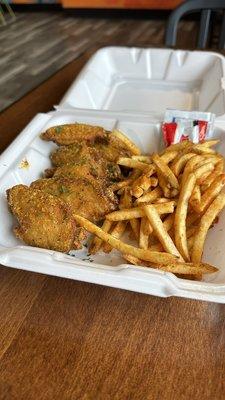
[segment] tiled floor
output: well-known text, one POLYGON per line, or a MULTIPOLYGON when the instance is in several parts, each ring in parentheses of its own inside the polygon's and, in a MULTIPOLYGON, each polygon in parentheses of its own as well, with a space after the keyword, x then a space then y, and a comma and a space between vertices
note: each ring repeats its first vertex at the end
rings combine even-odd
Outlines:
MULTIPOLYGON (((77 57, 92 46, 119 45, 162 46, 164 39, 165 19, 138 19, 133 17, 129 18, 91 18, 77 17, 61 11, 50 11, 48 12, 41 12, 17 13, 17 18, 15 22, 9 24, 5 27, 0 27, 0 110, 4 109, 53 74, 62 67, 77 57)), ((194 23, 189 21, 182 26, 183 34, 190 38, 194 23)))

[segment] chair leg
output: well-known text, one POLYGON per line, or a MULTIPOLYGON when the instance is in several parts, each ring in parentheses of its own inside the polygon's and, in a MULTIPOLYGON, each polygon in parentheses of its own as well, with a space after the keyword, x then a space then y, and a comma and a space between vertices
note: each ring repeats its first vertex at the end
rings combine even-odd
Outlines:
POLYGON ((198 48, 202 49, 206 47, 209 31, 210 24, 211 10, 203 10, 201 14, 200 28, 199 32, 198 41, 198 48))
POLYGON ((2 25, 6 25, 6 20, 5 19, 3 10, 1 4, 0 5, 0 20, 2 25))
POLYGON ((16 16, 12 8, 8 2, 7 0, 3 0, 4 2, 4 4, 7 10, 12 18, 12 19, 16 19, 16 16))
POLYGON ((225 11, 223 14, 223 19, 222 24, 220 37, 219 42, 219 49, 225 49, 225 11))

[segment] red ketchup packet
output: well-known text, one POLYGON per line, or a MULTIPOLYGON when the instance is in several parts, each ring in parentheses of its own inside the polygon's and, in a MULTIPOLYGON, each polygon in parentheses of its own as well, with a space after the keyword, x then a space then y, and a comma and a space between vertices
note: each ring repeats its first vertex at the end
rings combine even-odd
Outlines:
POLYGON ((162 131, 164 144, 168 147, 169 145, 181 142, 185 140, 189 140, 195 143, 198 143, 210 137, 213 131, 213 128, 215 116, 214 114, 208 112, 192 111, 183 111, 179 110, 167 109, 165 114, 164 121, 162 124, 162 131))

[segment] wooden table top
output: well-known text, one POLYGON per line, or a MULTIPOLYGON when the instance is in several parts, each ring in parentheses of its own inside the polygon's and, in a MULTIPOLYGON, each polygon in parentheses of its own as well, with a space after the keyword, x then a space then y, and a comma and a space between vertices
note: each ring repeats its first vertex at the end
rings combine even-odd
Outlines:
MULTIPOLYGON (((89 400, 177 400, 221 400, 225 398, 225 305, 174 298, 161 298, 90 284, 1 267, 0 272, 0 400, 72 400, 76 399, 89 400)), ((65 91, 90 55, 90 51, 67 66, 36 89, 31 92, 0 115, 0 152, 4 150, 36 113, 51 110, 53 104, 57 104, 65 91)))

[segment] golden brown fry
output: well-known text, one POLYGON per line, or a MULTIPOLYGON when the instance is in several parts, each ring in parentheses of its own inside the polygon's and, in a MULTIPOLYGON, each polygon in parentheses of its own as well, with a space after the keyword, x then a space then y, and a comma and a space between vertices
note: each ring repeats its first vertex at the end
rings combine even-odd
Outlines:
POLYGON ((209 188, 212 183, 217 176, 223 173, 224 167, 224 162, 225 161, 221 160, 220 161, 219 160, 215 166, 215 169, 209 174, 205 182, 204 181, 201 187, 201 191, 204 193, 205 190, 209 188))
POLYGON ((149 227, 148 221, 146 217, 142 217, 141 220, 140 229, 139 246, 139 247, 143 249, 147 249, 148 247, 149 231, 148 227, 149 227))
POLYGON ((204 145, 206 144, 197 144, 193 145, 193 146, 191 150, 197 153, 198 154, 215 154, 215 150, 214 150, 207 146, 204 145))
POLYGON ((181 255, 174 244, 171 238, 165 229, 161 220, 158 213, 157 214, 156 208, 152 205, 147 205, 143 207, 143 208, 147 217, 148 218, 153 229, 160 242, 166 251, 177 256, 180 260, 184 260, 183 259, 181 255))
POLYGON ((208 140, 201 142, 201 144, 207 147, 212 147, 219 143, 221 141, 218 139, 210 139, 212 140, 208 140))
POLYGON ((137 242, 139 242, 140 228, 140 221, 137 219, 134 218, 130 219, 130 222, 131 228, 134 234, 135 240, 136 238, 137 242))
MULTIPOLYGON (((99 251, 100 251, 102 244, 102 240, 99 238, 95 236, 96 237, 93 237, 90 243, 89 248, 89 253, 91 254, 95 254, 99 251)), ((105 232, 109 232, 112 226, 113 222, 108 220, 104 220, 102 227, 102 230, 105 232)))
POLYGON ((155 189, 148 193, 137 199, 135 203, 137 204, 144 203, 149 203, 154 201, 158 198, 162 196, 162 189, 160 187, 156 187, 155 189))
POLYGON ((161 173, 166 181, 169 183, 172 188, 176 188, 177 189, 179 188, 179 184, 177 178, 168 166, 157 154, 153 154, 152 159, 155 164, 157 168, 161 173))
MULTIPOLYGON (((186 274, 184 275, 201 274, 214 273, 218 271, 219 270, 215 267, 205 263, 200 262, 196 263, 174 262, 176 263, 160 264, 159 262, 158 264, 148 263, 150 267, 155 268, 162 270, 166 272, 171 272, 177 274, 186 274)), ((146 262, 145 265, 147 264, 146 262)))
POLYGON ((215 267, 205 263, 201 263, 197 264, 191 263, 178 262, 166 264, 158 264, 150 262, 147 262, 136 257, 127 254, 123 254, 123 257, 130 263, 134 265, 141 266, 149 267, 162 270, 166 272, 171 272, 177 274, 182 274, 190 276, 194 274, 195 275, 211 273, 215 273, 219 270, 215 267))
POLYGON ((164 154, 160 156, 160 159, 166 164, 168 164, 175 159, 178 153, 179 152, 175 150, 173 151, 165 152, 164 154))
POLYGON ((189 238, 195 234, 197 229, 197 226, 191 226, 187 228, 186 231, 187 238, 189 238))
POLYGON ((167 203, 168 202, 168 198, 162 197, 157 199, 152 203, 154 204, 158 204, 167 203))
POLYGON ((161 154, 162 155, 166 153, 166 152, 177 151, 181 151, 185 149, 186 148, 191 148, 193 145, 193 143, 188 141, 184 141, 179 143, 173 144, 169 146, 165 149, 164 150, 161 154))
MULTIPOLYGON (((186 229, 186 220, 188 207, 188 203, 192 193, 197 180, 204 173, 213 169, 213 165, 211 163, 207 163, 196 169, 194 173, 189 174, 185 181, 183 176, 180 194, 178 201, 176 210, 175 215, 175 220, 174 224, 175 230, 175 242, 178 249, 186 261, 189 261, 190 259, 187 242, 186 229)), ((194 158, 189 161, 190 163, 194 158)))
POLYGON ((158 183, 158 179, 153 177, 148 177, 145 175, 141 175, 138 179, 134 181, 131 189, 131 193, 134 197, 138 198, 143 195, 143 193, 147 191, 151 186, 155 187, 158 183))
POLYGON ((126 146, 131 152, 132 154, 136 155, 140 155, 141 153, 140 149, 126 136, 121 132, 118 130, 113 130, 111 134, 112 135, 120 139, 126 146))
POLYGON ((131 156, 131 158, 135 160, 144 162, 149 164, 152 163, 151 157, 149 156, 143 155, 140 155, 136 156, 131 156))
POLYGON ((134 168, 138 169, 142 171, 146 171, 146 172, 150 170, 150 167, 153 171, 153 166, 143 162, 135 160, 131 158, 125 157, 121 157, 117 160, 117 164, 120 165, 125 166, 130 168, 134 168))
POLYGON ((194 240, 194 236, 190 236, 187 240, 189 252, 191 252, 193 246, 194 240))
POLYGON ((220 174, 222 175, 217 176, 210 187, 206 190, 202 196, 201 203, 200 203, 197 211, 201 213, 201 212, 205 212, 205 211, 211 203, 218 195, 221 191, 224 186, 225 182, 225 174, 220 174))
MULTIPOLYGON (((125 231, 127 223, 127 221, 118 221, 115 226, 111 232, 111 235, 116 238, 119 239, 121 238, 125 231)), ((112 248, 108 243, 104 243, 102 247, 104 252, 107 253, 111 252, 112 248)), ((102 240, 100 239, 98 238, 98 240, 102 240)))
POLYGON ((77 223, 79 223, 83 227, 89 232, 94 234, 111 245, 111 246, 119 251, 124 254, 129 254, 135 257, 145 260, 153 262, 157 262, 165 264, 169 262, 174 262, 177 258, 172 255, 167 253, 153 252, 149 250, 140 249, 130 245, 126 244, 119 240, 113 237, 109 234, 105 232, 100 228, 86 219, 76 214, 73 216, 77 223))
POLYGON ((196 155, 193 153, 186 153, 182 155, 178 154, 178 155, 174 160, 171 166, 171 169, 177 178, 182 171, 188 161, 196 155))
POLYGON ((164 219, 163 224, 164 228, 167 232, 171 230, 173 228, 174 222, 174 214, 171 214, 169 215, 164 219))
POLYGON ((118 182, 115 183, 110 186, 110 189, 114 192, 115 192, 126 187, 127 187, 133 183, 140 175, 141 171, 139 170, 132 170, 132 171, 128 178, 122 181, 118 182))
POLYGON ((195 186, 192 192, 190 199, 190 203, 193 209, 197 212, 198 212, 199 207, 201 200, 201 193, 199 185, 195 185, 195 186))
MULTIPOLYGON (((119 210, 120 211, 115 211, 111 213, 106 215, 106 219, 110 220, 111 221, 117 221, 134 219, 144 217, 145 215, 145 211, 144 213, 143 207, 134 207, 134 208, 119 210)), ((170 202, 158 204, 153 204, 153 206, 157 211, 160 215, 163 214, 172 213, 174 210, 175 203, 174 201, 170 201, 170 202)))
POLYGON ((199 227, 196 232, 193 246, 191 258, 193 263, 199 263, 201 259, 203 251, 204 244, 207 232, 215 219, 221 210, 224 208, 225 204, 225 194, 219 194, 216 198, 211 204, 205 213, 202 217, 200 221, 199 227))

